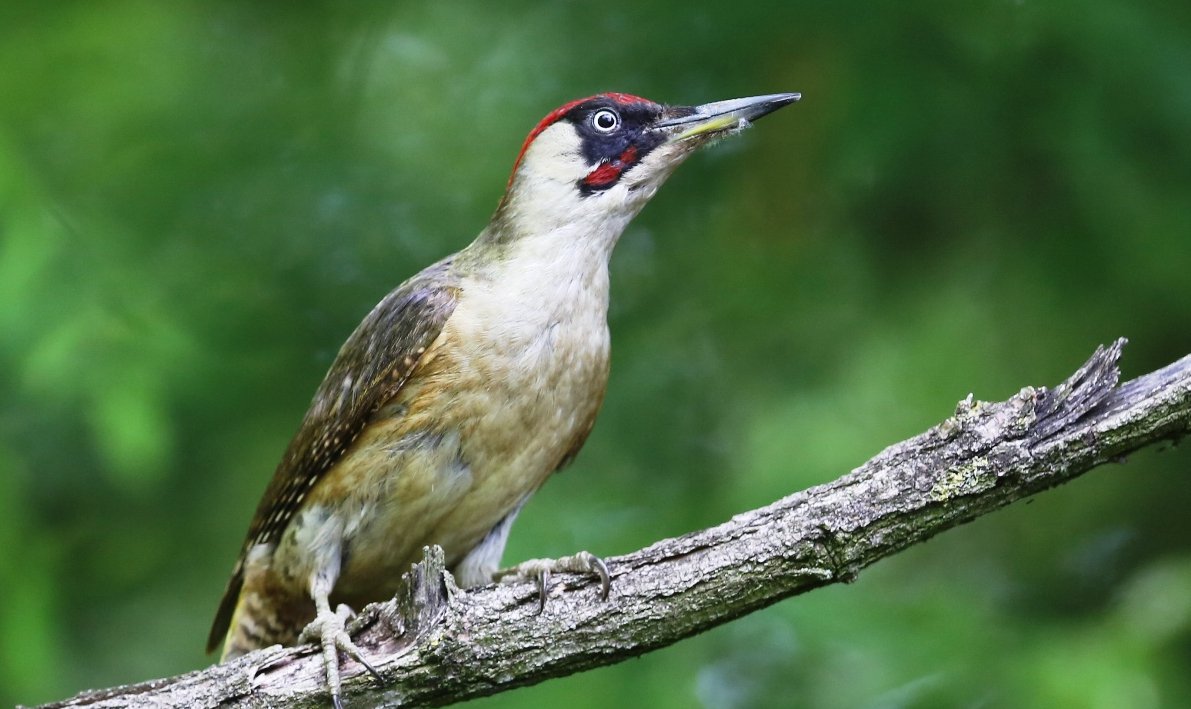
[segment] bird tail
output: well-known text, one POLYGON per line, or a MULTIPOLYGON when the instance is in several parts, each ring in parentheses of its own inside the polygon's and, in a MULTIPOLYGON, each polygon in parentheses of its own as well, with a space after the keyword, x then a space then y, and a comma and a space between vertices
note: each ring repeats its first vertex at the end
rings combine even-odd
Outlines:
POLYGON ((223 644, 224 649, 220 659, 221 662, 229 658, 232 637, 228 630, 232 627, 237 614, 244 578, 243 560, 241 558, 237 563, 223 595, 209 634, 205 652, 210 653, 223 644))
POLYGON ((277 644, 290 645, 295 643, 301 631, 314 617, 314 606, 309 598, 269 582, 269 576, 255 568, 249 574, 242 561, 235 568, 215 617, 207 643, 207 651, 211 652, 222 644, 221 662, 238 657, 251 651, 277 644))

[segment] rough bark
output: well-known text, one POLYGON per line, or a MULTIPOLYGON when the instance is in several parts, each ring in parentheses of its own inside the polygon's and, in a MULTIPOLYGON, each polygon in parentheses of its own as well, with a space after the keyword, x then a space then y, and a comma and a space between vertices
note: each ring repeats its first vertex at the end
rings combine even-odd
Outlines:
MULTIPOLYGON (((531 584, 499 585, 461 593, 442 567, 441 551, 433 548, 407 579, 406 589, 393 601, 368 607, 353 627, 358 643, 375 661, 387 683, 380 687, 352 661, 344 664, 346 703, 362 706, 438 706, 613 663, 662 647, 793 595, 832 583, 852 580, 862 568, 951 527, 1071 479, 1096 466, 1161 440, 1176 440, 1191 429, 1191 356, 1118 387, 1118 362, 1124 339, 1100 349, 1069 379, 1053 389, 1027 387, 1005 402, 960 401, 954 416, 917 437, 895 445, 845 476, 739 515, 716 527, 660 542, 636 552, 607 560, 613 579, 611 599, 601 602, 593 580, 572 576, 555 576, 546 608, 539 615, 537 592, 531 584)), ((171 678, 88 693, 46 707, 328 706, 320 656, 309 647, 264 649, 222 666, 171 678)))

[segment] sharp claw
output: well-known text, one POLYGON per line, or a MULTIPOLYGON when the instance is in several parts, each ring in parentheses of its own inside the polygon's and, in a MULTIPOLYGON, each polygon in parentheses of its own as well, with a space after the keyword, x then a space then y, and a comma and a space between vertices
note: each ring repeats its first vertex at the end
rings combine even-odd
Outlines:
POLYGON ((336 638, 336 647, 343 652, 348 655, 362 666, 383 686, 385 682, 377 669, 368 661, 360 650, 345 633, 345 634, 336 638))
POLYGON ((335 709, 344 709, 341 698, 338 693, 334 693, 336 694, 332 694, 332 701, 335 709))
POLYGON ((548 594, 548 583, 550 579, 550 572, 548 568, 542 568, 538 576, 539 603, 538 614, 543 613, 546 606, 548 594))
POLYGON ((383 686, 385 681, 377 669, 361 656, 356 656, 354 659, 362 665, 372 676, 377 682, 379 684, 383 686))
POLYGON ((594 567, 594 571, 599 575, 601 583, 601 600, 605 601, 609 598, 610 590, 610 576, 606 563, 600 558, 592 555, 591 560, 594 567))

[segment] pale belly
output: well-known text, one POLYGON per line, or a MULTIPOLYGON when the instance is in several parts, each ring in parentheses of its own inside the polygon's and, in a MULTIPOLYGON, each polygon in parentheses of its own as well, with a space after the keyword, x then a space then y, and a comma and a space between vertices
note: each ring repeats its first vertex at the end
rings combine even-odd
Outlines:
POLYGON ((358 439, 349 452, 312 491, 305 516, 315 526, 292 534, 278 547, 275 561, 292 570, 295 581, 314 568, 318 547, 339 538, 341 567, 332 600, 355 606, 392 596, 402 574, 421 558, 424 545, 442 545, 449 568, 460 562, 505 517, 516 510, 585 439, 601 403, 608 373, 608 337, 602 320, 597 329, 559 326, 543 328, 539 336, 485 343, 473 333, 458 332, 471 323, 465 316, 454 330, 445 331, 443 352, 358 439), (450 347, 451 339, 470 337, 475 347, 450 347))

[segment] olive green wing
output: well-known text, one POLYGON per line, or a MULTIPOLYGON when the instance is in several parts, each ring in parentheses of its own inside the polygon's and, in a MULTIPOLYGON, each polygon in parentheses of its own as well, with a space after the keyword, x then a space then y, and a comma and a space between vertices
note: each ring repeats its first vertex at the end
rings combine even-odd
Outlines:
POLYGON ((211 653, 225 638, 244 580, 244 563, 247 552, 256 544, 277 542, 307 493, 345 453, 373 415, 401 390, 434 341, 438 338, 457 303, 459 290, 448 259, 424 270, 391 292, 374 308, 343 345, 318 389, 297 433, 289 445, 257 509, 212 626, 206 650, 211 653))

